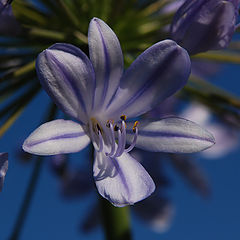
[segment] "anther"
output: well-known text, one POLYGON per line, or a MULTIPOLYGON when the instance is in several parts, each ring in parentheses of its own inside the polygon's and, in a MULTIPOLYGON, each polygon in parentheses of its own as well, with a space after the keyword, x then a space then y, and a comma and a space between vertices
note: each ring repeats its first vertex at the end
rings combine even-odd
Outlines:
POLYGON ((97 122, 96 126, 97 130, 98 133, 102 131, 101 128, 97 122))
POLYGON ((139 123, 139 121, 135 121, 135 122, 132 129, 134 133, 136 133, 136 129, 139 123))
POLYGON ((110 124, 109 119, 106 124, 106 127, 109 128, 110 128, 110 124))
POLYGON ((135 146, 137 141, 138 131, 138 126, 139 122, 137 120, 134 124, 134 125, 132 129, 134 133, 134 137, 132 142, 130 146, 126 149, 123 151, 127 152, 130 152, 135 146))
POLYGON ((110 128, 110 124, 114 124, 114 121, 112 120, 107 120, 106 125, 107 128, 110 128))
POLYGON ((119 129, 119 128, 116 124, 114 127, 114 131, 118 131, 119 129))
POLYGON ((120 118, 121 120, 126 121, 127 118, 126 115, 121 115, 120 118))

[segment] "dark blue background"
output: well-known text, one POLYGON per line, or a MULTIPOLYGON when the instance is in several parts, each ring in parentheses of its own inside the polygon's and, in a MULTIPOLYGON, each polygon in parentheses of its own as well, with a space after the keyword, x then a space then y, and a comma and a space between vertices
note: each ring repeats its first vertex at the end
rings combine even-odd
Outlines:
MULTIPOLYGON (((173 179, 173 186, 169 189, 168 193, 175 205, 175 217, 169 231, 163 234, 155 233, 139 219, 134 216, 132 218, 132 226, 134 239, 154 239, 174 240, 178 239, 185 240, 213 240, 240 239, 240 193, 239 189, 240 175, 240 149, 237 150, 219 159, 214 160, 198 159, 199 164, 206 170, 211 186, 212 192, 211 196, 207 199, 202 198, 185 184, 182 178, 174 171, 169 168, 168 173, 173 179)), ((81 232, 79 226, 81 221, 89 210, 97 193, 90 196, 70 201, 61 198, 59 191, 60 187, 59 182, 49 169, 49 165, 46 158, 43 166, 38 184, 20 240, 29 240, 56 239, 60 240, 95 239, 104 239, 102 230, 99 227, 98 230, 86 235, 81 232)), ((29 180, 33 165, 32 163, 21 163, 17 157, 17 151, 26 137, 39 125, 42 119, 46 104, 49 100, 46 94, 41 92, 26 109, 23 114, 3 137, 0 141, 0 152, 6 151, 9 152, 9 169, 7 174, 3 191, 0 195, 0 240, 5 240, 9 236, 12 229, 29 180)), ((237 95, 240 95, 240 85, 239 78, 240 68, 236 65, 229 65, 219 72, 214 78, 217 85, 221 86, 237 95)), ((88 161, 79 154, 73 154, 73 161, 88 161)))

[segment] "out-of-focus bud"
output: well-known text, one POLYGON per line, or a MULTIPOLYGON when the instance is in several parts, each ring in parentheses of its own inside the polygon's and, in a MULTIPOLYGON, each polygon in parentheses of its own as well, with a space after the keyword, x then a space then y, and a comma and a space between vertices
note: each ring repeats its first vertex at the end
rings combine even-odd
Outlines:
POLYGON ((17 21, 14 15, 13 16, 12 8, 10 3, 13 2, 10 0, 0 0, 0 35, 13 36, 15 36, 19 34, 21 30, 21 26, 20 25, 17 21))
POLYGON ((171 202, 167 199, 155 193, 153 195, 144 201, 137 204, 132 207, 132 210, 133 208, 135 214, 139 216, 143 220, 155 231, 161 233, 166 232, 169 228, 171 226, 172 220, 175 214, 175 210, 174 207, 171 202))
POLYGON ((67 199, 72 199, 77 197, 81 197, 85 195, 90 193, 94 188, 94 184, 93 183, 90 179, 91 179, 90 173, 86 171, 84 169, 82 170, 71 170, 67 171, 62 183, 62 195, 67 199))
POLYGON ((6 153, 0 153, 0 191, 2 190, 5 177, 6 173, 8 169, 8 154, 6 153))
POLYGON ((171 27, 171 35, 174 40, 188 51, 190 55, 211 50, 216 50, 226 48, 230 42, 233 34, 235 30, 235 27, 238 15, 239 0, 187 0, 179 9, 176 13, 173 20, 171 27))
POLYGON ((67 166, 67 155, 63 154, 57 154, 59 155, 55 155, 51 156, 50 165, 51 169, 56 175, 61 177, 62 176, 63 176, 66 170, 67 166))

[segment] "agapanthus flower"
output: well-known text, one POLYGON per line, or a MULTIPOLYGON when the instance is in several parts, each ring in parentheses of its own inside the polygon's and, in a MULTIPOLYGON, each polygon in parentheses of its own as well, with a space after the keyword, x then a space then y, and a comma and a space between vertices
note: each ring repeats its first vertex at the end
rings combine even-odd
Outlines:
POLYGON ((0 153, 0 191, 2 191, 3 186, 6 173, 8 169, 8 154, 6 153, 0 153))
POLYGON ((216 50, 226 48, 230 42, 234 33, 237 20, 238 16, 239 0, 187 0, 178 10, 175 15, 171 27, 171 35, 174 40, 181 46, 188 50, 189 54, 195 54, 206 51, 211 50, 216 50))
POLYGON ((37 73, 43 87, 59 108, 76 121, 60 119, 45 123, 35 130, 24 142, 23 149, 28 152, 40 155, 52 155, 82 151, 91 141, 95 150, 93 166, 93 173, 96 186, 100 194, 114 205, 120 207, 137 202, 149 196, 155 190, 155 185, 151 177, 139 162, 128 153, 136 146, 151 151, 158 151, 180 153, 189 153, 206 149, 214 144, 214 139, 212 135, 193 122, 184 119, 172 117, 157 121, 145 120, 126 123, 126 119, 135 119, 149 110, 184 86, 190 73, 190 60, 187 52, 170 39, 156 43, 141 54, 124 73, 122 52, 118 39, 109 26, 100 19, 94 18, 90 23, 88 34, 90 59, 78 48, 72 45, 63 43, 55 44, 38 55, 36 66, 37 73))

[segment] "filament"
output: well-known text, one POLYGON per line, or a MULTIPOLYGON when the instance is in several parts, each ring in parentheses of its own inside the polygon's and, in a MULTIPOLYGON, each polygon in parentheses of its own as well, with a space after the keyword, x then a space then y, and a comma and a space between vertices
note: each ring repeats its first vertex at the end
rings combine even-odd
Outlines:
POLYGON ((138 133, 138 129, 136 126, 135 130, 134 134, 135 132, 134 138, 131 144, 128 148, 123 151, 128 152, 129 152, 135 147, 137 139, 138 133))
POLYGON ((115 150, 115 137, 114 130, 112 122, 109 122, 109 126, 111 135, 111 140, 110 138, 111 144, 111 151, 108 153, 106 153, 106 156, 112 156, 114 154, 115 150))
POLYGON ((114 156, 114 157, 118 157, 121 156, 124 151, 124 150, 126 143, 126 124, 124 120, 121 123, 121 131, 122 129, 121 136, 121 141, 118 142, 118 148, 114 156))

